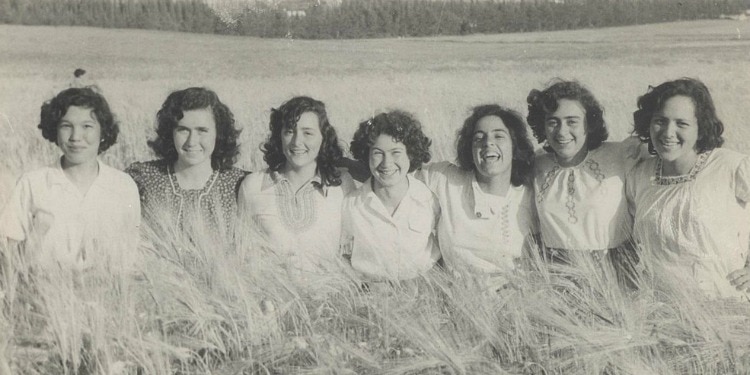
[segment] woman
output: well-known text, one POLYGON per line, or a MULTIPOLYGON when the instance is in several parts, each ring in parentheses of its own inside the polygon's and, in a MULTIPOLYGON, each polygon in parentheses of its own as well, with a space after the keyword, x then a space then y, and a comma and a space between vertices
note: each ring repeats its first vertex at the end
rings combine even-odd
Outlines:
POLYGON ((459 270, 478 271, 491 278, 501 286, 507 281, 508 273, 514 270, 530 237, 536 230, 530 186, 534 153, 525 124, 518 114, 498 105, 490 104, 475 107, 458 132, 457 147, 458 163, 442 162, 427 165, 417 174, 435 194, 441 206, 441 215, 437 230, 441 250, 446 266, 455 271, 459 270))
POLYGON ((634 233, 639 248, 664 271, 680 278, 680 282, 696 282, 698 287, 710 297, 747 299, 746 293, 750 287, 750 273, 747 266, 748 238, 748 222, 745 207, 750 198, 750 157, 722 148, 724 126, 717 116, 712 98, 707 87, 698 80, 685 78, 666 82, 650 90, 638 99, 638 110, 634 113, 635 133, 658 157, 641 162, 628 176, 627 195, 635 215, 634 233))
POLYGON ((240 203, 242 213, 250 218, 251 224, 263 234, 269 248, 277 252, 280 258, 289 263, 293 269, 318 272, 338 264, 341 227, 341 206, 344 196, 354 187, 349 175, 336 169, 334 165, 342 156, 336 132, 329 122, 324 103, 309 97, 302 96, 292 98, 277 109, 272 110, 269 126, 271 133, 262 148, 268 168, 265 172, 250 175, 242 184, 240 190, 240 203))
POLYGON ((365 280, 396 281, 412 279, 430 270, 440 256, 434 233, 440 212, 438 202, 425 184, 410 174, 430 159, 429 147, 431 142, 422 132, 419 122, 410 114, 398 110, 379 114, 360 124, 351 143, 351 150, 355 159, 368 165, 371 176, 361 187, 346 197, 343 206, 343 237, 351 252, 351 265, 365 280))
POLYGON ((631 234, 632 224, 624 192, 626 174, 634 165, 637 159, 631 156, 633 147, 626 142, 620 143, 605 142, 609 135, 603 117, 603 109, 591 92, 577 82, 559 81, 542 91, 532 90, 527 99, 529 112, 527 119, 537 140, 544 145, 546 153, 537 157, 533 182, 537 212, 540 223, 540 231, 546 257, 558 262, 568 263, 573 255, 591 256, 600 260, 612 257, 619 271, 625 271, 620 277, 632 277, 633 252, 627 246, 631 234))
POLYGON ((240 132, 235 127, 235 122, 232 112, 219 99, 212 90, 194 87, 170 93, 157 114, 157 138, 148 144, 160 159, 147 162, 136 162, 125 170, 137 183, 142 201, 144 216, 153 225, 163 223, 165 216, 168 222, 188 231, 196 230, 221 235, 231 233, 237 213, 237 193, 241 182, 247 172, 233 167, 238 153, 237 138, 240 132))
POLYGON ((119 130, 105 98, 90 88, 68 88, 41 106, 41 120, 38 126, 44 138, 56 144, 64 154, 49 166, 24 174, 19 180, 0 218, 0 235, 12 243, 22 243, 30 256, 43 264, 52 264, 74 269, 87 268, 101 261, 131 262, 136 251, 140 213, 137 188, 127 175, 104 164, 97 157, 116 142, 119 130))

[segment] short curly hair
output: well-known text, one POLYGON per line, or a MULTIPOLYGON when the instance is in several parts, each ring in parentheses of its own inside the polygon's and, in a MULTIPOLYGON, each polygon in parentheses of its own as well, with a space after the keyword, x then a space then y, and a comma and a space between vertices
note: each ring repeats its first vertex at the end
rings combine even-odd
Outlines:
POLYGON ((216 142, 214 150, 211 156, 211 165, 214 170, 223 170, 232 168, 235 163, 239 152, 238 139, 241 130, 236 129, 234 116, 229 108, 220 100, 215 92, 206 88, 198 87, 193 87, 172 92, 166 99, 157 115, 157 138, 147 142, 157 156, 172 164, 177 161, 178 155, 174 142, 174 131, 183 117, 185 111, 207 109, 211 109, 216 127, 216 142))
MULTIPOLYGON (((587 150, 597 149, 609 136, 603 116, 603 108, 590 91, 577 81, 569 81, 555 80, 553 84, 542 91, 532 89, 527 98, 528 110, 527 121, 531 128, 535 137, 540 144, 546 141, 545 124, 546 116, 557 111, 559 99, 577 100, 585 109, 586 141, 587 150)), ((550 146, 544 146, 545 151, 554 152, 550 146)))
POLYGON ((649 87, 649 91, 637 100, 638 109, 634 113, 634 132, 642 142, 647 143, 650 154, 656 154, 650 135, 650 125, 654 113, 662 109, 667 100, 676 96, 685 96, 691 99, 695 108, 695 114, 698 124, 698 138, 696 145, 699 153, 722 147, 724 140, 722 136, 724 129, 724 125, 717 115, 712 97, 707 87, 699 80, 691 78, 683 78, 665 82, 656 87, 649 87))
POLYGON ((287 161, 282 146, 282 133, 284 128, 295 129, 302 113, 312 112, 317 116, 321 134, 323 138, 319 152, 316 158, 317 170, 320 175, 323 184, 329 186, 338 186, 342 184, 341 173, 335 167, 344 155, 338 140, 337 134, 334 127, 330 124, 324 103, 307 96, 296 96, 284 103, 277 109, 272 109, 269 126, 271 133, 266 142, 261 146, 261 150, 264 154, 264 160, 271 171, 280 171, 287 161))
POLYGON ((530 185, 533 177, 533 169, 535 154, 533 145, 529 137, 527 127, 519 113, 495 104, 487 104, 474 107, 471 114, 464 122, 462 128, 458 131, 456 145, 458 165, 463 169, 469 171, 477 171, 474 163, 472 150, 473 138, 476 125, 481 119, 490 116, 495 116, 501 119, 510 132, 513 147, 512 158, 511 183, 515 186, 530 185))
POLYGON ((364 122, 360 123, 351 141, 350 150, 355 159, 369 166, 369 157, 370 149, 380 135, 384 134, 393 137, 394 141, 404 143, 410 162, 409 173, 421 168, 422 164, 430 161, 431 157, 429 149, 431 141, 423 132, 419 121, 412 114, 399 110, 381 113, 364 122))
POLYGON ((57 143, 58 129, 61 120, 65 115, 70 107, 74 106, 91 109, 93 114, 100 126, 101 130, 101 138, 98 150, 99 155, 111 146, 115 144, 119 133, 119 128, 118 124, 115 120, 108 103, 104 97, 93 89, 89 87, 83 87, 81 88, 69 88, 64 90, 59 93, 52 99, 44 103, 41 108, 39 128, 42 132, 44 138, 53 143, 57 143))

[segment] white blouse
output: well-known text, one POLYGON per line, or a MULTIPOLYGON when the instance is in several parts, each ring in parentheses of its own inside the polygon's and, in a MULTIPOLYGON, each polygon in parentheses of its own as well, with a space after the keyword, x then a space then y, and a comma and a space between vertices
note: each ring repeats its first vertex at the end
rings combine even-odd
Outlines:
POLYGON ((372 190, 370 177, 359 189, 346 196, 343 207, 343 238, 350 250, 352 267, 366 278, 376 280, 406 280, 414 278, 428 271, 441 256, 435 237, 435 227, 440 215, 440 209, 437 201, 431 191, 419 180, 407 175, 409 186, 406 194, 393 214, 388 211, 372 190))
POLYGON ((341 208, 344 196, 355 187, 348 173, 342 172, 342 184, 338 186, 325 186, 318 175, 294 193, 289 181, 280 173, 267 170, 263 172, 248 175, 243 182, 240 193, 240 204, 241 216, 247 215, 249 223, 262 234, 267 245, 284 261, 296 269, 314 272, 326 270, 338 264, 340 253, 341 219, 341 208))
POLYGON ((484 193, 479 186, 473 171, 464 170, 449 162, 439 162, 424 166, 417 174, 436 195, 441 207, 441 216, 438 226, 438 236, 440 247, 446 266, 453 269, 462 269, 466 267, 486 273, 505 273, 514 269, 516 261, 521 257, 529 235, 538 232, 533 205, 533 195, 530 188, 523 186, 510 188, 505 196, 496 196, 484 193))
POLYGON ((99 162, 99 174, 84 195, 66 176, 59 160, 49 166, 24 174, 19 180, 7 204, 0 215, 0 235, 13 240, 26 242, 26 249, 44 265, 62 265, 67 268, 78 269, 88 268, 100 262, 106 262, 124 267, 132 266, 138 259, 137 253, 140 219, 140 200, 135 182, 126 174, 99 162))
POLYGON ((557 163, 554 153, 539 155, 536 160, 534 184, 535 200, 543 244, 550 248, 586 251, 611 249, 620 246, 630 238, 632 227, 632 220, 629 214, 624 190, 626 173, 637 163, 637 157, 632 156, 634 146, 624 143, 604 142, 600 147, 589 152, 582 162, 572 167, 562 167, 557 163))
POLYGON ((687 276, 696 281, 699 287, 712 297, 742 297, 744 293, 737 291, 726 278, 728 274, 745 266, 748 250, 748 232, 750 221, 745 207, 750 197, 750 157, 730 150, 716 149, 699 155, 697 163, 688 175, 673 177, 661 177, 661 159, 655 158, 641 162, 628 176, 627 195, 635 216, 634 234, 641 251, 653 257, 659 266, 666 267, 680 276, 687 276))

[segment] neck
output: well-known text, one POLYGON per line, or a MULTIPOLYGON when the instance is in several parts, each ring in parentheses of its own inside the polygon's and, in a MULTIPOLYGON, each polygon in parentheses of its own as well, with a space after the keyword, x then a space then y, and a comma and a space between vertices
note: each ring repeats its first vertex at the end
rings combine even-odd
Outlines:
POLYGON ((692 169, 695 165, 697 161, 698 155, 697 153, 693 154, 691 154, 676 160, 670 161, 662 160, 662 176, 678 176, 687 175, 692 169))
POLYGON ((180 186, 185 189, 195 189, 202 188, 206 183, 212 174, 213 170, 209 162, 193 165, 187 165, 182 163, 178 160, 173 166, 175 175, 180 186))
POLYGON ((388 187, 380 185, 376 180, 372 179, 372 189, 375 194, 389 211, 391 215, 393 215, 407 192, 409 187, 409 180, 405 178, 403 182, 393 186, 388 186, 388 187))
POLYGON ((84 195, 98 175, 99 171, 99 165, 97 160, 93 159, 92 161, 80 164, 70 164, 62 155, 61 162, 62 170, 65 175, 84 195))
POLYGON ((553 154, 558 164, 562 167, 570 167, 575 166, 579 164, 584 161, 588 153, 588 150, 585 146, 571 158, 562 158, 555 153, 553 154))
POLYGON ((286 163, 281 170, 281 174, 288 179, 292 186, 297 190, 303 185, 315 177, 317 169, 317 163, 311 163, 299 168, 295 168, 286 163))
POLYGON ((501 175, 488 177, 475 172, 476 179, 478 184, 480 188, 484 193, 501 196, 505 196, 507 193, 511 185, 510 176, 508 175, 501 175))

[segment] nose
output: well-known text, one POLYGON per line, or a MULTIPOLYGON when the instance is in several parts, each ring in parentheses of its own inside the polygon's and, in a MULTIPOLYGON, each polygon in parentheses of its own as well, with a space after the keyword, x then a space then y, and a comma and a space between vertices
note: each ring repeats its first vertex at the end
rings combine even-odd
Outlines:
POLYGON ((302 138, 299 133, 295 131, 292 136, 291 143, 294 146, 301 146, 302 144, 302 138))
POLYGON ((71 132, 69 138, 70 141, 76 141, 81 140, 82 136, 82 130, 81 128, 77 126, 73 126, 71 130, 71 132))
POLYGON ((389 166, 393 164, 393 156, 392 156, 387 153, 386 152, 383 156, 383 158, 381 164, 384 166, 389 166))
POLYGON ((185 145, 191 146, 196 144, 197 142, 197 136, 193 131, 189 131, 188 134, 188 136, 185 142, 187 144, 185 145))
POLYGON ((669 121, 663 128, 662 134, 668 138, 675 136, 677 127, 675 123, 673 121, 669 121))

